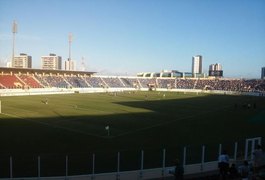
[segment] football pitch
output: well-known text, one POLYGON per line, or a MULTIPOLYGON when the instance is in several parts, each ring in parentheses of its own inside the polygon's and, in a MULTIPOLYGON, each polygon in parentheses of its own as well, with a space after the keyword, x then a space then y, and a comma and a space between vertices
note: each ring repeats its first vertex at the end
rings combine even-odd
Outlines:
MULTIPOLYGON (((203 145, 209 146, 208 152, 217 152, 219 143, 227 144, 232 147, 234 141, 243 142, 246 138, 257 137, 265 138, 265 97, 238 96, 167 92, 132 92, 77 94, 29 96, 5 97, 0 97, 2 107, 0 117, 0 156, 4 159, 0 164, 6 167, 6 157, 11 155, 21 160, 17 166, 23 162, 26 174, 34 176, 30 171, 32 162, 36 162, 36 156, 40 155, 43 159, 47 159, 47 170, 49 165, 48 161, 55 166, 66 155, 72 156, 72 161, 78 168, 72 168, 72 174, 89 173, 87 169, 79 167, 78 163, 83 164, 86 158, 91 160, 91 153, 102 154, 97 158, 101 163, 96 167, 101 167, 102 171, 111 171, 115 165, 116 153, 118 152, 127 157, 123 159, 123 170, 137 169, 140 150, 144 150, 150 154, 146 156, 146 161, 153 160, 146 164, 146 168, 161 166, 160 160, 154 160, 157 156, 161 157, 161 149, 168 149, 167 164, 182 152, 184 146, 190 147, 194 149, 188 161, 201 154, 198 149, 203 145), (114 165, 110 163, 109 168, 101 164, 114 158, 114 165), (26 157, 32 157, 29 163, 26 157)), ((53 168, 54 172, 42 171, 43 175, 58 175, 62 170, 53 168)), ((17 170, 17 176, 24 176, 17 170)), ((216 158, 217 154, 212 154, 212 158, 216 158)), ((9 173, 5 170, 4 176, 9 173)))

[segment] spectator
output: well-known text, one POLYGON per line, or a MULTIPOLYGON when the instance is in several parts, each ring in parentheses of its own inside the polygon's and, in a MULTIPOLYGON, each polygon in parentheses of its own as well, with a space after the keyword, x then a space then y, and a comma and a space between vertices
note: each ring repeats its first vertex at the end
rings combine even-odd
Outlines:
POLYGON ((175 162, 175 171, 174 175, 176 180, 183 180, 184 171, 184 167, 183 167, 178 159, 176 159, 175 162))
POLYGON ((226 150, 224 150, 221 154, 218 159, 218 164, 220 175, 223 180, 227 178, 228 173, 229 169, 229 157, 226 150))
POLYGON ((239 167, 239 172, 240 176, 242 179, 243 180, 248 180, 250 175, 250 167, 248 163, 249 162, 245 160, 242 166, 239 167))
POLYGON ((233 163, 229 169, 229 177, 232 178, 237 178, 238 176, 238 171, 234 163, 233 163))
POLYGON ((253 153, 254 157, 253 161, 254 171, 255 175, 257 172, 258 174, 260 170, 265 168, 265 154, 263 150, 262 151, 262 147, 261 145, 257 145, 256 149, 253 153))

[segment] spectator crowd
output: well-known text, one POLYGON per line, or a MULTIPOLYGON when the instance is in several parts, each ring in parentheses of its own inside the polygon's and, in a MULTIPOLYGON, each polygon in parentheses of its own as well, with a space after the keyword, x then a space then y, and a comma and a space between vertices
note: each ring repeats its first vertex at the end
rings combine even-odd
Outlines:
POLYGON ((67 76, 45 75, 1 75, 0 80, 0 88, 4 89, 21 88, 25 86, 32 88, 50 87, 69 88, 135 88, 155 88, 178 89, 183 89, 208 90, 230 91, 243 92, 260 92, 264 94, 265 90, 265 80, 259 79, 253 79, 249 80, 241 79, 193 79, 171 78, 163 77, 165 78, 154 78, 132 77, 121 77, 117 76, 113 77, 105 77, 95 76, 89 77, 67 76), (16 86, 19 82, 20 86, 16 86))

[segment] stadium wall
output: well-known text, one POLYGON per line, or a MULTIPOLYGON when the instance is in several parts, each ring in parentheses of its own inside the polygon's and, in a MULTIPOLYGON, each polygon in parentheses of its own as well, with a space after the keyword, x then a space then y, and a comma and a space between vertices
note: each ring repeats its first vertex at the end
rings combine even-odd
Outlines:
MULTIPOLYGON (((107 173, 95 174, 83 175, 67 176, 45 177, 29 177, 17 178, 13 178, 11 179, 18 180, 37 180, 41 179, 54 180, 86 180, 91 179, 91 180, 95 179, 100 180, 118 180, 116 179, 125 180, 130 180, 134 179, 143 180, 151 179, 164 178, 169 178, 174 176, 171 172, 174 168, 174 166, 169 166, 171 167, 159 168, 149 169, 139 170, 129 171, 117 172, 107 173)), ((218 172, 217 161, 211 161, 213 162, 209 162, 205 163, 202 167, 202 164, 194 164, 185 166, 185 174, 183 174, 187 177, 191 176, 203 176, 204 173, 212 174, 212 173, 216 174, 218 172)), ((2 180, 7 180, 12 178, 0 178, 2 180)))
MULTIPOLYGON (((0 92, 0 96, 20 96, 35 95, 39 95, 60 94, 64 94, 83 93, 104 93, 113 92, 134 91, 148 91, 151 89, 145 88, 136 89, 134 88, 35 88, 31 89, 1 89, 0 92)), ((155 91, 168 92, 173 92, 194 93, 206 93, 213 94, 234 95, 245 95, 256 96, 260 96, 260 93, 256 92, 247 92, 227 91, 209 90, 189 89, 172 89, 160 88, 156 88, 155 91)))

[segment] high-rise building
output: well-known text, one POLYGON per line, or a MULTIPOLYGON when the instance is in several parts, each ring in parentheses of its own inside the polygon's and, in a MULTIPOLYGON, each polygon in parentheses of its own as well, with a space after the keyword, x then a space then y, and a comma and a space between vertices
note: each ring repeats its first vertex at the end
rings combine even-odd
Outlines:
POLYGON ((265 79, 265 67, 262 67, 261 72, 261 79, 265 79))
POLYGON ((223 76, 223 72, 221 64, 217 63, 215 64, 211 64, 209 67, 209 76, 222 77, 223 76))
POLYGON ((192 74, 202 74, 202 56, 200 55, 196 55, 198 56, 193 56, 192 59, 192 74))
POLYGON ((14 56, 12 64, 12 67, 17 68, 32 68, 32 57, 27 55, 27 54, 22 53, 21 52, 19 56, 14 56))
POLYGON ((75 61, 68 59, 69 60, 65 61, 65 70, 71 71, 75 71, 76 70, 75 65, 75 61))
POLYGON ((60 70, 62 70, 62 60, 61 56, 57 56, 56 54, 49 53, 51 54, 48 56, 42 56, 41 59, 41 65, 42 69, 60 70))

